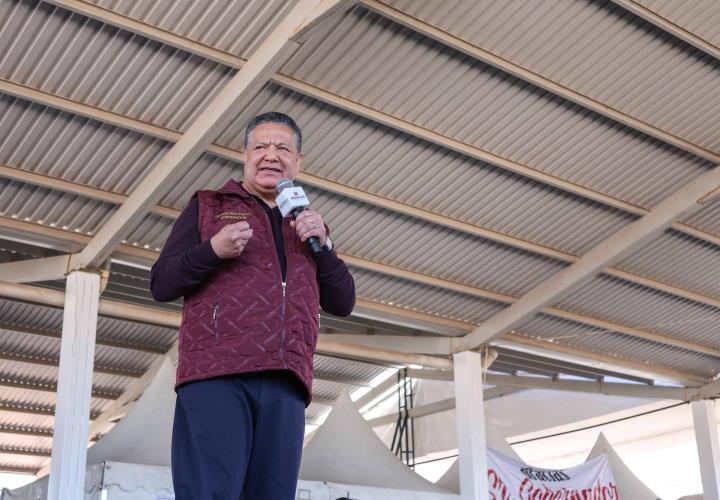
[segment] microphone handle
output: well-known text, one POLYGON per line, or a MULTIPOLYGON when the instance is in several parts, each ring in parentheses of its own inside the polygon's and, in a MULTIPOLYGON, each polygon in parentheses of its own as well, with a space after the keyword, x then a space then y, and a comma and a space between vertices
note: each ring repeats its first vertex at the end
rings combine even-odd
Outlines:
MULTIPOLYGON (((318 238, 315 236, 310 236, 306 241, 306 243, 310 249, 313 254, 319 254, 323 252, 323 251, 318 238)), ((303 208, 299 207, 294 209, 291 213, 292 213, 294 219, 296 219, 299 214, 305 209, 303 208)))
POLYGON ((312 236, 305 241, 308 245, 313 254, 319 254, 323 252, 322 248, 317 237, 313 236, 312 236))

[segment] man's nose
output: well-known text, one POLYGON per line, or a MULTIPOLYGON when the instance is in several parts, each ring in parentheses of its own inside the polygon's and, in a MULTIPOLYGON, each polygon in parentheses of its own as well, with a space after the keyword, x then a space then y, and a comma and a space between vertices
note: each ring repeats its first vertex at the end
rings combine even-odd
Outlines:
POLYGON ((278 157, 278 149, 273 145, 271 145, 267 148, 266 153, 266 159, 277 159, 278 157))

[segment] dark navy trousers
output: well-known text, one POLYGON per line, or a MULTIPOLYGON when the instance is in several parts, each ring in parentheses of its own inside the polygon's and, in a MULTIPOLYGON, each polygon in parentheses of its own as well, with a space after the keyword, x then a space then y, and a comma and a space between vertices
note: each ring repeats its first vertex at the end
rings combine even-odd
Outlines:
POLYGON ((172 440, 172 473, 176 500, 294 500, 297 482, 304 435, 304 414, 305 390, 297 378, 289 372, 262 372, 216 378, 188 383, 178 388, 172 440))

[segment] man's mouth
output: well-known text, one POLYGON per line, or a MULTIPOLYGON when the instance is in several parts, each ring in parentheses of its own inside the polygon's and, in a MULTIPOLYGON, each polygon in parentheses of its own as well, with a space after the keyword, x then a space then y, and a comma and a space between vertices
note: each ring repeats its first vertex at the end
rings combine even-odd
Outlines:
POLYGON ((277 167, 259 167, 258 170, 260 172, 266 171, 269 172, 282 173, 282 169, 277 167))

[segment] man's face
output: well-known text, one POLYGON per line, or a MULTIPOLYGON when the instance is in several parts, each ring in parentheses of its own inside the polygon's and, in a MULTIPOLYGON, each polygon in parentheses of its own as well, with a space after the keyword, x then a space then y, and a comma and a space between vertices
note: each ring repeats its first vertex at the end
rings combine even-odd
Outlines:
POLYGON ((288 126, 272 123, 264 123, 257 126, 251 133, 247 147, 244 153, 244 174, 243 185, 247 191, 258 196, 266 198, 274 198, 276 193, 276 183, 283 178, 294 179, 298 173, 303 157, 298 151, 293 131, 288 126))

